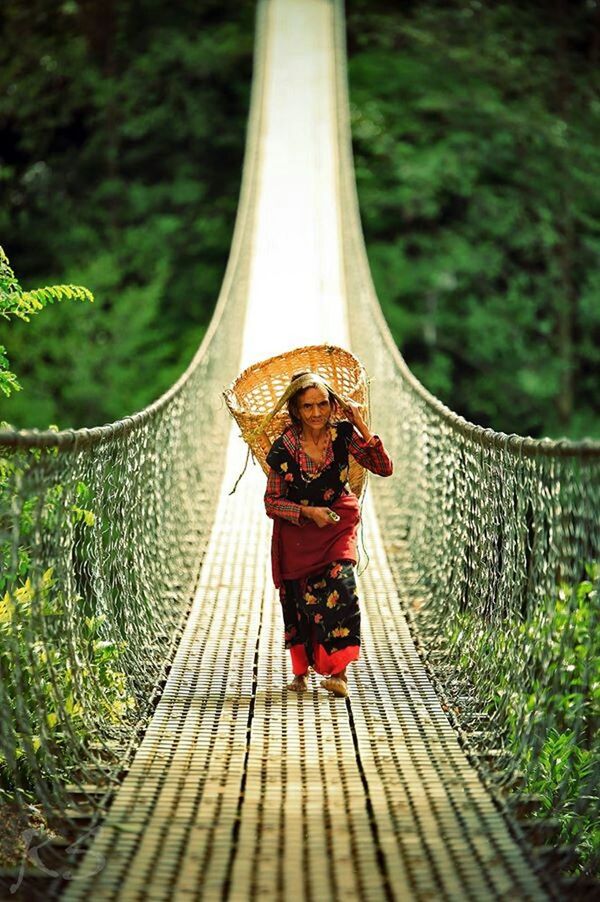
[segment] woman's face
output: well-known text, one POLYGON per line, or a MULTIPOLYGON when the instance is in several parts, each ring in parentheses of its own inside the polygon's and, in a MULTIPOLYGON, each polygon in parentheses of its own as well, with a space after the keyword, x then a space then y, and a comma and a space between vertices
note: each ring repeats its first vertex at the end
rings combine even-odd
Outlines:
POLYGON ((327 391, 320 387, 311 387, 299 393, 297 401, 297 409, 301 422, 309 428, 314 429, 320 428, 326 425, 331 413, 331 405, 327 391))

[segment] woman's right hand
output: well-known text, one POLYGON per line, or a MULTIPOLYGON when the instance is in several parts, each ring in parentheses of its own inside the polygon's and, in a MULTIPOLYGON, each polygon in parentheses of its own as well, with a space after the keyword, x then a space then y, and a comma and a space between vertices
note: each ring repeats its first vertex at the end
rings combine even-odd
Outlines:
POLYGON ((311 507, 306 509, 305 513, 313 520, 319 528, 322 528, 333 524, 334 521, 330 518, 331 509, 326 507, 311 507))

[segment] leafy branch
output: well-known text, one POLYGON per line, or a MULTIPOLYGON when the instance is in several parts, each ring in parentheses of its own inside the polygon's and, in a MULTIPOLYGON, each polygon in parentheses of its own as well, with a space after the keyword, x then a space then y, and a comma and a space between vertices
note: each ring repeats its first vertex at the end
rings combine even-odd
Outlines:
MULTIPOLYGON (((15 317, 29 323, 32 315, 37 314, 48 305, 64 300, 83 301, 94 302, 92 291, 82 286, 68 285, 55 285, 24 291, 10 266, 9 261, 2 247, 0 245, 0 316, 8 320, 15 317)), ((0 344, 0 390, 5 396, 22 389, 16 375, 11 370, 5 347, 0 344)))

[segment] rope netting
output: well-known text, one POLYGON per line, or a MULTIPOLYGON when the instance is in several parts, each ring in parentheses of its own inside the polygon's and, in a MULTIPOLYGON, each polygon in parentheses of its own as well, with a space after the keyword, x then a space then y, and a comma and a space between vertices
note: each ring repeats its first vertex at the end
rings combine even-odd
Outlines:
POLYGON ((147 715, 184 622, 199 571, 202 548, 212 523, 228 423, 218 401, 225 374, 235 371, 235 344, 225 328, 218 331, 178 392, 159 408, 104 430, 77 431, 72 437, 73 445, 32 449, 2 448, 0 547, 2 566, 0 601, 0 786, 42 805, 49 817, 73 806, 72 785, 77 787, 84 810, 101 799, 84 791, 89 786, 110 790, 147 715))
POLYGON ((214 452, 225 443, 224 414, 217 407, 224 353, 231 357, 224 332, 219 332, 176 395, 155 410, 104 430, 81 431, 57 437, 64 442, 59 447, 2 448, 0 551, 2 566, 0 598, 0 785, 43 804, 47 814, 67 808, 66 784, 108 786, 143 721, 183 623, 199 570, 202 545, 211 525, 222 455, 214 452))
MULTIPOLYGON (((469 423, 432 396, 411 373, 391 337, 374 290, 360 224, 347 117, 347 82, 340 78, 338 103, 342 182, 341 191, 345 270, 353 349, 369 371, 372 415, 395 462, 395 479, 375 481, 374 493, 386 548, 417 643, 444 699, 449 715, 501 799, 516 811, 537 815, 531 829, 552 845, 562 844, 567 868, 575 863, 593 873, 600 858, 600 743, 600 614, 597 594, 600 580, 600 442, 572 442, 507 435, 469 423)), ((344 33, 338 26, 339 67, 345 65, 344 33)))
POLYGON ((256 182, 254 175, 259 142, 263 64, 256 56, 241 192, 230 255, 218 303, 206 336, 185 373, 159 400, 133 416, 103 427, 60 432, 0 431, 0 797, 40 808, 50 823, 81 825, 81 816, 102 811, 146 725, 189 611, 216 505, 230 424, 221 393, 238 372, 250 259, 248 252, 254 225, 256 182))

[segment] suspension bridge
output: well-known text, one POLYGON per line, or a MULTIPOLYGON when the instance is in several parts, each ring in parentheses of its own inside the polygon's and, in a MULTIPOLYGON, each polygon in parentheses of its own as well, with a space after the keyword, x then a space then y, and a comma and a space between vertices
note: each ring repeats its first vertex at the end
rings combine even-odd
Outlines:
MULTIPOLYGON (((569 673, 552 666, 556 638, 536 614, 556 598, 557 583, 578 581, 584 562, 599 560, 599 444, 543 440, 494 432, 468 423, 429 394, 407 368, 390 337, 372 286, 359 218, 351 151, 343 5, 339 0, 262 0, 257 7, 254 71, 242 184, 229 262, 210 329, 189 368, 168 392, 145 410, 112 425, 64 432, 1 432, 5 465, 2 534, 5 562, 15 577, 1 609, 2 660, 0 749, 18 798, 32 792, 49 822, 70 825, 69 844, 38 843, 24 873, 5 882, 8 897, 114 900, 203 899, 538 900, 568 897, 570 881, 555 877, 569 862, 569 848, 556 863, 556 835, 542 819, 528 826, 518 813, 536 800, 524 790, 522 760, 558 722, 544 700, 568 686, 569 673), (394 478, 370 481, 363 512, 368 566, 361 565, 362 657, 349 671, 349 699, 338 699, 318 689, 314 674, 307 694, 286 692, 287 664, 278 599, 270 578, 270 528, 263 506, 264 474, 251 465, 234 495, 229 493, 244 463, 245 448, 222 403, 221 392, 244 366, 295 347, 319 342, 350 347, 363 361, 371 378, 371 421, 395 460, 394 478), (483 711, 508 665, 516 686, 533 684, 538 657, 546 676, 533 710, 524 711, 509 747, 501 699, 492 713, 483 711)), ((592 637, 573 634, 568 617, 557 650, 566 657, 577 642, 592 661, 592 637)), ((574 724, 579 737, 593 729, 594 714, 582 706, 574 724)), ((591 788, 582 804, 593 821, 599 802, 591 788)))

